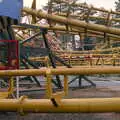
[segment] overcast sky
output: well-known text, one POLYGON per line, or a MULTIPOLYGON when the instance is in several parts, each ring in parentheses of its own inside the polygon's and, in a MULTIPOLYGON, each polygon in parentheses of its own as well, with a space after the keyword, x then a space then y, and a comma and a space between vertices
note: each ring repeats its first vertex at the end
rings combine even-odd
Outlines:
MULTIPOLYGON (((85 1, 89 4, 92 4, 97 7, 104 7, 106 9, 114 9, 115 5, 114 3, 116 3, 114 2, 119 0, 79 0, 81 2, 85 2, 85 1)), ((49 0, 37 0, 37 8, 41 8, 41 6, 46 4, 48 1, 49 0)), ((24 0, 24 6, 30 7, 33 0, 24 0)))

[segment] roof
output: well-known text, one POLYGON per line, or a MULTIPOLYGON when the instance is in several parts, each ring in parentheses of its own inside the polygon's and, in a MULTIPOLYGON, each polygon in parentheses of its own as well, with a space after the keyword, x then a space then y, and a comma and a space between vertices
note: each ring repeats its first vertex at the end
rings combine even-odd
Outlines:
POLYGON ((20 18, 21 10, 23 7, 23 0, 0 0, 0 16, 6 16, 14 19, 18 19, 19 21, 20 18))

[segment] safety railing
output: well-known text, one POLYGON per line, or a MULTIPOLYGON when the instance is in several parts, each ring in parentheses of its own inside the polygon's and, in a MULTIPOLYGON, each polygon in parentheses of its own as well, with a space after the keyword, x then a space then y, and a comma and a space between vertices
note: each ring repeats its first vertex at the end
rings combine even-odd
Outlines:
MULTIPOLYGON (((120 65, 120 61, 119 54, 82 54, 84 55, 80 54, 68 54, 59 56, 61 58, 68 64, 70 64, 72 66, 82 66, 80 65, 84 66, 82 65, 87 66, 92 66, 103 65, 101 66, 106 65, 113 66, 120 65)), ((47 66, 45 67, 49 67, 50 66, 49 62, 49 58, 47 57, 41 57, 43 58, 39 57, 34 57, 29 59, 34 62, 42 62, 47 66)), ((59 66, 63 65, 62 64, 56 61, 56 64, 59 66)))
POLYGON ((10 77, 21 76, 39 76, 41 75, 46 76, 46 84, 47 82, 46 89, 46 94, 48 98, 49 99, 29 99, 23 96, 18 99, 0 99, 0 111, 4 111, 19 112, 22 114, 28 112, 49 112, 47 113, 56 112, 101 112, 120 112, 120 98, 98 98, 76 99, 60 99, 65 95, 67 95, 68 89, 68 80, 67 76, 70 75, 83 75, 102 74, 120 74, 120 67, 116 67, 110 66, 112 67, 107 67, 103 66, 105 67, 92 67, 86 68, 88 67, 67 68, 58 68, 54 69, 50 68, 38 69, 34 69, 14 70, 1 70, 0 73, 0 77, 6 76, 10 77), (64 87, 62 92, 61 93, 57 92, 58 93, 53 93, 52 88, 52 75, 63 75, 64 77, 64 87))

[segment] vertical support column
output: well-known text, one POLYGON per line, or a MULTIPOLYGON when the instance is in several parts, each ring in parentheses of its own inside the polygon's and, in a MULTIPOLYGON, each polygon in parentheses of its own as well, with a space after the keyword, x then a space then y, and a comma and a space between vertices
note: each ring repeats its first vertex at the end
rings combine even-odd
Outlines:
POLYGON ((75 37, 76 36, 72 35, 72 42, 73 50, 75 50, 75 37))
POLYGON ((64 77, 64 91, 66 97, 68 93, 68 76, 66 74, 64 77))
POLYGON ((79 33, 80 38, 80 42, 82 51, 84 51, 84 42, 83 39, 84 41, 84 36, 83 35, 79 33))
POLYGON ((46 94, 47 98, 50 98, 52 95, 52 82, 51 71, 48 69, 46 72, 46 82, 47 80, 46 87, 46 94))
POLYGON ((79 75, 79 87, 83 86, 82 85, 82 77, 83 76, 79 75))
POLYGON ((14 81, 12 76, 9 81, 9 88, 8 89, 9 95, 13 93, 14 87, 14 81))
MULTIPOLYGON (((92 6, 90 6, 89 8, 88 6, 88 11, 86 17, 85 18, 85 22, 88 23, 89 23, 89 16, 91 12, 92 6)), ((84 36, 85 40, 88 36, 87 28, 85 28, 85 32, 84 36)), ((84 47, 85 49, 85 46, 84 47)))
POLYGON ((18 100, 19 97, 19 76, 17 76, 16 79, 16 96, 18 100))
MULTIPOLYGON (((110 19, 111 15, 111 11, 109 11, 105 21, 105 25, 109 27, 111 24, 111 17, 110 19)), ((104 33, 104 40, 108 46, 109 48, 110 46, 110 39, 108 35, 106 34, 108 33, 104 33)))

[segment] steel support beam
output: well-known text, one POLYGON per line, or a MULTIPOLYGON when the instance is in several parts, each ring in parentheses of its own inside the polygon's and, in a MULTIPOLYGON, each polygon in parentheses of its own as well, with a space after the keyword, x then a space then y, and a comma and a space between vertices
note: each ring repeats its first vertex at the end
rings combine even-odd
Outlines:
POLYGON ((120 112, 120 98, 94 98, 76 99, 61 99, 60 103, 58 107, 55 107, 52 103, 50 99, 29 99, 22 97, 19 99, 0 99, 0 111, 13 112, 20 112, 22 114, 27 112, 42 113, 76 113, 95 113, 100 112, 98 113, 105 112, 120 112))
MULTIPOLYGON (((46 49, 47 47, 49 58, 53 68, 56 68, 56 65, 53 54, 51 50, 46 36, 47 34, 47 30, 45 30, 47 29, 43 30, 42 34, 44 41, 46 49)), ((56 76, 56 81, 58 84, 58 86, 56 87, 62 88, 62 84, 60 80, 60 78, 57 74, 56 76)))
POLYGON ((49 70, 51 73, 51 75, 85 75, 100 74, 120 74, 120 67, 115 66, 113 67, 114 66, 110 67, 104 66, 98 67, 99 66, 95 67, 82 67, 66 68, 64 67, 60 68, 52 69, 54 68, 49 69, 51 68, 46 69, 48 68, 38 69, 32 69, 16 70, 1 70, 0 73, 0 77, 7 76, 35 76, 46 75, 47 70, 49 70))
POLYGON ((78 20, 63 17, 55 15, 47 14, 40 11, 37 11, 29 8, 25 8, 24 7, 23 12, 25 12, 32 15, 36 15, 36 17, 48 19, 53 21, 61 23, 72 26, 87 28, 88 29, 102 32, 107 33, 118 35, 120 35, 120 29, 109 27, 107 27, 103 25, 99 25, 91 23, 88 23, 78 20))
MULTIPOLYGON (((51 27, 47 25, 31 24, 32 25, 26 24, 18 24, 20 25, 15 26, 17 25, 13 25, 13 28, 16 28, 14 29, 18 28, 22 30, 27 29, 25 28, 35 29, 39 29, 43 28, 49 30, 55 30, 61 33, 62 31, 62 33, 66 33, 66 31, 70 31, 68 32, 71 34, 75 34, 82 33, 86 32, 84 30, 84 28, 80 28, 71 26, 69 29, 70 30, 67 30, 65 26, 57 26, 59 25, 51 27)), ((87 30, 89 37, 91 34, 95 34, 99 36, 97 37, 102 37, 105 35, 101 32, 89 30, 87 30)), ((120 36, 111 34, 106 34, 111 38, 109 39, 115 40, 119 40, 120 38, 120 36)))

